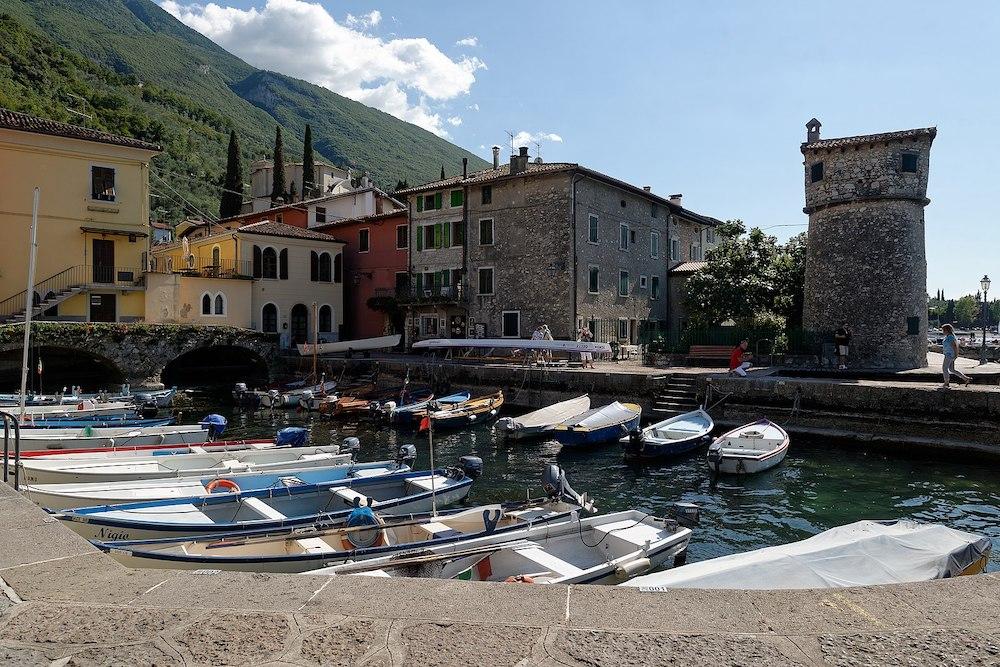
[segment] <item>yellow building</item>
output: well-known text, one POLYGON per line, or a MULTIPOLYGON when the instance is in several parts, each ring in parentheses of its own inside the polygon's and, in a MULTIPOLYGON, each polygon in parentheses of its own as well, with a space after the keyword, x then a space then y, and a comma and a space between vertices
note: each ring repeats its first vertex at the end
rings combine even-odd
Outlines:
POLYGON ((28 299, 26 291, 33 189, 40 187, 38 244, 33 316, 41 318, 80 321, 136 321, 144 318, 144 269, 149 240, 149 161, 161 148, 147 142, 0 109, 0 222, 5 250, 0 267, 0 322, 23 318, 28 299))
POLYGON ((240 226, 238 220, 219 223, 181 223, 175 229, 180 241, 152 248, 147 276, 146 319, 151 322, 233 326, 280 334, 283 346, 314 340, 317 335, 321 342, 338 341, 344 321, 342 253, 345 244, 332 236, 286 224, 266 220, 240 226))

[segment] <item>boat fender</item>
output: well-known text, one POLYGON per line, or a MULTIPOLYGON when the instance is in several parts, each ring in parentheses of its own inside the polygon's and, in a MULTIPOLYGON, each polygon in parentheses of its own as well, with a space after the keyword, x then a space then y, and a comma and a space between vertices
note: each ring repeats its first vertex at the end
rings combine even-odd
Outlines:
POLYGON ((533 577, 526 575, 514 575, 506 578, 504 583, 522 583, 531 584, 535 583, 533 577))
POLYGON ((241 493, 241 487, 233 480, 222 478, 214 479, 206 485, 206 491, 210 494, 214 492, 214 490, 221 487, 229 490, 229 492, 236 493, 241 493))
POLYGON ((617 581, 622 582, 626 581, 638 575, 649 571, 652 566, 650 558, 640 558, 615 567, 615 577, 617 581))

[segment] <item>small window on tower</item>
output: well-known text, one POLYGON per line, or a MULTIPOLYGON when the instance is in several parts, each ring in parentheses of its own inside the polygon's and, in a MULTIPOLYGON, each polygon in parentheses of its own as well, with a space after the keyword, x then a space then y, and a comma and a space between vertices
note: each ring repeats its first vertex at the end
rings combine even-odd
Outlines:
POLYGON ((904 153, 902 156, 902 161, 901 168, 902 172, 913 173, 917 172, 918 157, 917 154, 909 153, 904 153))
POLYGON ((814 183, 822 180, 824 173, 824 167, 823 162, 820 162, 812 164, 810 169, 811 181, 814 183))

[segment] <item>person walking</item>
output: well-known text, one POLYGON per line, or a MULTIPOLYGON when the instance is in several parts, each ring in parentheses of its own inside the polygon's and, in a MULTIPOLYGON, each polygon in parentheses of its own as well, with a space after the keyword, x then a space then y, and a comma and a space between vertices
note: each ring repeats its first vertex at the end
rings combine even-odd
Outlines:
MULTIPOLYGON (((581 342, 593 342, 594 337, 589 328, 585 326, 579 331, 577 340, 581 342)), ((594 368, 593 355, 591 352, 582 352, 581 355, 582 368, 594 368)))
POLYGON ((730 358, 729 369, 729 374, 735 374, 741 377, 747 377, 747 370, 753 365, 751 364, 752 354, 748 352, 749 340, 744 338, 732 351, 730 358))
POLYGON ((838 361, 838 370, 846 370, 850 344, 852 337, 852 332, 848 325, 846 319, 835 332, 834 336, 838 361))
MULTIPOLYGON (((548 325, 543 323, 542 328, 542 341, 553 341, 554 339, 548 325)), ((544 350, 544 356, 547 363, 551 363, 553 355, 551 350, 544 350)))
POLYGON ((942 372, 943 372, 943 388, 948 390, 950 383, 950 378, 953 373, 966 385, 971 384, 971 379, 959 370, 955 366, 959 353, 959 344, 952 325, 946 324, 941 327, 945 336, 942 345, 942 350, 944 357, 942 372))

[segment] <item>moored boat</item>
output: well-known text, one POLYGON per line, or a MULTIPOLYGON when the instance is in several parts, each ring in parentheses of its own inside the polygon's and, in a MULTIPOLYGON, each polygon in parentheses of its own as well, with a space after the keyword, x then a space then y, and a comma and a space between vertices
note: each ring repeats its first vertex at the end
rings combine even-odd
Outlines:
POLYGON ((780 426, 766 419, 739 427, 719 437, 710 445, 707 456, 708 465, 714 473, 737 474, 751 474, 761 472, 777 466, 786 456, 790 442, 789 436, 780 426))
POLYGON ((513 440, 523 440, 547 436, 558 424, 590 409, 591 401, 588 394, 553 404, 518 417, 504 417, 498 420, 497 429, 507 438, 513 440))
POLYGON ((431 430, 461 428, 476 423, 482 423, 497 418, 504 401, 504 396, 502 390, 489 395, 475 398, 453 406, 435 410, 432 400, 427 416, 422 419, 419 428, 420 432, 431 430))
MULTIPOLYGON (((388 402, 381 407, 380 411, 383 416, 387 416, 390 422, 402 426, 417 425, 427 414, 431 399, 426 399, 399 406, 392 402, 388 402)), ((467 401, 472 397, 469 391, 463 391, 450 394, 433 400, 435 404, 442 406, 456 405, 467 401)))
POLYGON ((637 460, 649 460, 678 455, 693 451, 710 441, 714 423, 710 415, 702 409, 694 411, 667 419, 639 430, 633 431, 627 436, 620 439, 626 458, 637 460))
POLYGON ((697 562, 665 572, 659 572, 637 578, 626 584, 652 591, 674 588, 724 589, 792 589, 833 588, 924 581, 985 572, 991 549, 990 538, 940 525, 919 523, 911 520, 861 521, 831 529, 797 542, 697 562))
POLYGON ((200 425, 184 425, 179 426, 127 427, 94 428, 90 427, 30 429, 22 429, 20 436, 20 445, 23 455, 33 451, 81 449, 102 449, 106 448, 205 443, 208 439, 209 431, 200 425))
POLYGON ((79 418, 54 418, 34 420, 28 420, 21 424, 22 433, 26 429, 48 429, 81 428, 89 427, 94 428, 126 428, 168 426, 176 423, 176 417, 150 418, 104 415, 79 418))
POLYGON ((638 427, 641 416, 641 407, 637 404, 615 402, 598 408, 594 408, 569 418, 558 424, 551 431, 552 437, 565 446, 589 446, 614 442, 638 427))
POLYGON ((301 356, 345 353, 349 356, 355 352, 364 352, 395 347, 400 343, 401 335, 395 334, 386 336, 354 340, 315 344, 303 343, 296 345, 301 356))

